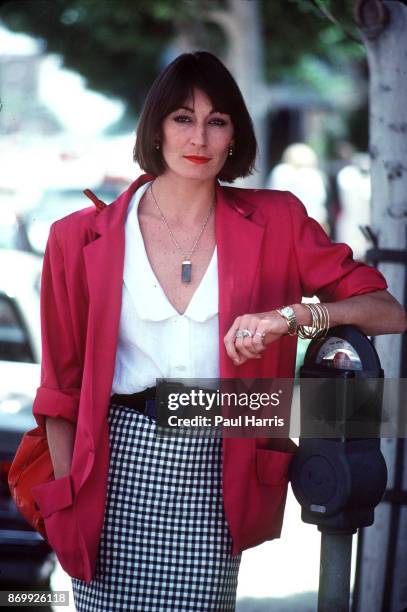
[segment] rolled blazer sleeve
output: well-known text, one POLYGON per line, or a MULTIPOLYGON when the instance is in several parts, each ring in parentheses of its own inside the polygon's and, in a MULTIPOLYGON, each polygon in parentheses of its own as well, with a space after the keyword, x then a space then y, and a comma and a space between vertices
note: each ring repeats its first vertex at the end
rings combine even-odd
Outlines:
POLYGON ((38 425, 45 430, 45 416, 60 417, 75 423, 77 419, 82 373, 75 346, 71 315, 69 304, 63 256, 53 223, 51 227, 44 258, 41 281, 41 328, 42 350, 41 375, 40 386, 37 391, 33 407, 33 414, 38 425))
POLYGON ((289 206, 296 258, 304 297, 318 296, 321 301, 338 301, 354 296, 386 289, 388 286, 384 277, 379 271, 372 267, 362 263, 354 261, 351 248, 343 243, 333 243, 318 223, 308 215, 304 206, 298 198, 289 192, 289 206))

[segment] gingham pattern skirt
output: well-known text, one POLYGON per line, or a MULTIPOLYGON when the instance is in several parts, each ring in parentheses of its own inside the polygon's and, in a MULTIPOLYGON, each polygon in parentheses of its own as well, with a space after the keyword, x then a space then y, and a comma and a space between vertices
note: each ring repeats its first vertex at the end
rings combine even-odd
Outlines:
POLYGON ((136 612, 231 612, 235 610, 237 584, 241 555, 231 556, 232 541, 224 513, 222 491, 222 439, 215 436, 190 436, 156 437, 156 421, 130 408, 110 403, 108 416, 110 448, 110 461, 104 522, 99 545, 95 575, 90 584, 72 577, 74 600, 78 612, 114 612, 118 610, 136 612))

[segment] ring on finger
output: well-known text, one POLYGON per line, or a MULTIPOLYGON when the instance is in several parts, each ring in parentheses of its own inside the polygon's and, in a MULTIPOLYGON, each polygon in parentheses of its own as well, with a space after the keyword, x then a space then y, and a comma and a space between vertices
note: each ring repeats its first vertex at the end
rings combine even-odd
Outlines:
POLYGON ((247 329, 237 330, 235 337, 237 338, 252 337, 253 335, 253 333, 249 330, 247 329))
POLYGON ((256 335, 260 337, 263 343, 264 343, 264 339, 266 335, 266 332, 262 332, 256 331, 254 335, 256 335))

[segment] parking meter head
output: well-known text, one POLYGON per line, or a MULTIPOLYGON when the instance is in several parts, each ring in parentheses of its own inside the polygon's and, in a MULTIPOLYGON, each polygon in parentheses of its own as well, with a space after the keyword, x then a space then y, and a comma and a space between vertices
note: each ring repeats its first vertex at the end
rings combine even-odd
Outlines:
POLYGON ((304 358, 304 366, 309 366, 321 368, 328 370, 343 370, 354 371, 359 376, 375 378, 383 377, 383 372, 377 352, 372 342, 361 332, 353 326, 349 325, 342 325, 331 329, 324 338, 318 338, 313 340, 310 344, 304 358))
POLYGON ((376 350, 370 340, 353 326, 339 326, 330 330, 326 337, 312 341, 309 346, 300 373, 301 421, 301 437, 366 438, 379 436, 382 417, 383 382, 384 376, 376 350))

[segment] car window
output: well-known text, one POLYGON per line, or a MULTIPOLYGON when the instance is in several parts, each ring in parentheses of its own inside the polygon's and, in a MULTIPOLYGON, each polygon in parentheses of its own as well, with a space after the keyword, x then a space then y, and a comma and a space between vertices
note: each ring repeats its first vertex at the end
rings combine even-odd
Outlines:
POLYGON ((0 360, 34 363, 34 358, 29 337, 26 329, 13 298, 4 295, 0 295, 0 360))

